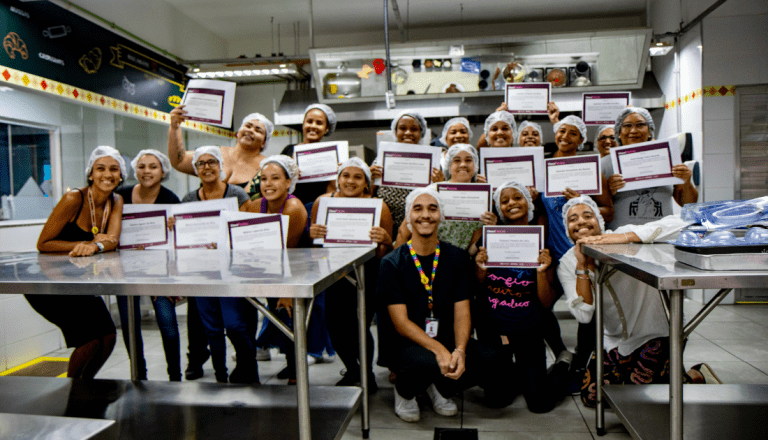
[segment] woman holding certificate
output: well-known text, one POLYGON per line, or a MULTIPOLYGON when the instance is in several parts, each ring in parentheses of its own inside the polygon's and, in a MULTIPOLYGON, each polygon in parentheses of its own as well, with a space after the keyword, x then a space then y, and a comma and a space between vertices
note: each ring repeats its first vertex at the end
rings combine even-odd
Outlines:
MULTIPOLYGON (((612 294, 603 296, 604 320, 604 384, 635 384, 668 383, 670 350, 668 322, 657 290, 621 272, 617 272, 611 277, 608 289, 612 294)), ((581 324, 592 321, 595 310, 593 291, 595 277, 596 261, 581 252, 581 244, 616 244, 661 242, 675 237, 688 223, 675 216, 671 216, 643 225, 627 225, 614 231, 606 231, 604 222, 595 203, 587 197, 573 198, 563 207, 562 220, 571 240, 578 243, 561 258, 557 272, 566 294, 566 304, 573 315, 581 324)), ((594 407, 596 403, 595 357, 593 356, 588 368, 581 391, 581 398, 586 407, 594 407)), ((698 364, 688 371, 684 379, 686 383, 720 383, 707 364, 698 364)), ((635 257, 655 262, 658 256, 654 254, 643 255, 644 249, 640 246, 635 248, 635 257)))
MULTIPOLYGON (((249 336, 245 316, 246 307, 251 307, 244 298, 221 298, 197 297, 198 310, 210 345, 211 357, 217 382, 245 383, 246 384, 259 383, 258 369, 255 357, 255 351, 252 340, 249 336), (237 364, 231 375, 227 374, 226 357, 225 328, 226 333, 233 345, 237 354, 237 364)), ((196 149, 193 156, 194 172, 199 176, 202 184, 200 188, 192 191, 182 198, 182 203, 236 197, 242 210, 243 204, 249 200, 248 196, 242 188, 226 183, 221 179, 223 158, 218 146, 204 146, 196 149)))
MULTIPOLYGON (((391 129, 399 143, 412 144, 424 144, 424 136, 427 130, 427 123, 423 116, 417 112, 410 109, 399 114, 391 123, 391 129)), ((376 196, 384 201, 388 206, 391 211, 394 225, 400 225, 403 221, 405 217, 405 199, 412 190, 403 188, 398 188, 383 186, 379 186, 376 190, 376 196)), ((383 169, 381 165, 374 163, 370 168, 373 180, 378 179, 382 177, 383 169)), ((431 178, 432 182, 442 181, 442 172, 437 168, 433 168, 431 178)))
POLYGON ((512 146, 515 137, 516 125, 513 114, 506 111, 506 105, 503 105, 504 110, 497 111, 488 116, 484 124, 484 131, 485 139, 488 147, 497 148, 508 148, 512 146))
MULTIPOLYGON (((66 193, 56 205, 41 232, 37 245, 38 250, 42 253, 59 253, 66 252, 72 257, 83 257, 115 250, 120 236, 123 202, 121 197, 113 192, 127 174, 124 161, 117 149, 107 146, 99 146, 91 153, 85 172, 89 185, 66 193)), ((67 377, 82 378, 94 378, 111 354, 115 344, 116 330, 108 310, 100 297, 84 295, 52 296, 24 295, 34 310, 61 329, 68 347, 75 347, 69 361, 67 377)))
MULTIPOLYGON (((227 181, 246 190, 249 195, 254 195, 259 191, 258 182, 254 182, 261 167, 261 161, 266 158, 262 153, 266 148, 272 136, 274 125, 269 119, 258 113, 252 113, 245 117, 236 135, 237 142, 234 147, 221 147, 221 156, 226 159, 220 164, 227 181)), ((185 151, 183 135, 180 125, 187 119, 183 104, 170 112, 171 119, 169 131, 168 146, 168 155, 172 165, 178 171, 191 175, 197 175, 193 152, 185 151)))
MULTIPOLYGON (((135 179, 140 183, 132 186, 126 186, 117 191, 123 198, 125 204, 175 204, 180 203, 179 198, 171 191, 160 183, 170 178, 171 168, 169 159, 165 154, 153 149, 141 150, 131 162, 135 179)), ((153 297, 152 301, 161 335, 167 366, 167 372, 171 381, 181 381, 180 352, 180 340, 175 310, 175 305, 179 297, 153 297)), ((140 314, 136 313, 136 353, 140 355, 138 362, 139 380, 147 380, 146 363, 143 354, 143 343, 140 324, 140 314)), ((128 299, 124 296, 117 296, 117 302, 121 320, 123 338, 127 349, 129 345, 128 320, 128 299)), ((193 307, 193 313, 189 313, 189 321, 199 321, 199 313, 196 318, 197 308, 193 307)), ((140 297, 134 297, 135 311, 140 310, 140 297)), ((203 344, 203 348, 207 353, 207 344, 203 344)), ((190 298, 189 302, 194 302, 194 298, 190 298)), ((199 328, 202 332, 202 322, 199 328)), ((203 332, 203 342, 205 337, 203 332)))
MULTIPOLYGON (((698 192, 691 181, 692 171, 684 164, 679 164, 672 166, 671 171, 673 176, 683 180, 682 184, 660 186, 629 191, 618 191, 626 185, 622 174, 615 174, 610 157, 606 156, 602 161, 602 165, 608 178, 608 184, 612 195, 615 208, 615 216, 608 227, 615 228, 629 224, 642 224, 662 218, 673 213, 672 199, 680 206, 698 201, 698 192)), ((655 124, 649 112, 645 109, 637 107, 630 107, 621 112, 617 118, 614 129, 618 136, 617 142, 620 147, 650 141, 654 138, 655 124)))
MULTIPOLYGON (((323 141, 324 137, 330 135, 335 131, 337 122, 336 116, 332 109, 328 106, 323 104, 311 104, 306 108, 302 125, 303 142, 297 145, 318 143, 323 141)), ((298 183, 293 194, 307 207, 311 207, 312 203, 320 196, 330 191, 333 191, 333 181, 326 182, 310 182, 298 183)), ((297 144, 287 145, 280 154, 290 157, 294 157, 294 148, 297 144)))
MULTIPOLYGON (((550 412, 563 397, 567 383, 567 374, 572 356, 566 349, 561 351, 551 372, 547 373, 544 339, 546 321, 543 317, 554 302, 555 296, 550 286, 554 279, 552 259, 547 249, 539 249, 537 259, 539 264, 537 268, 510 267, 486 268, 490 249, 496 259, 504 254, 493 248, 496 243, 510 243, 502 238, 494 238, 489 234, 487 243, 481 242, 476 258, 476 276, 482 284, 482 291, 478 292, 477 303, 479 309, 476 316, 486 325, 481 335, 487 345, 502 347, 502 337, 506 337, 508 356, 514 355, 516 370, 521 378, 522 393, 531 412, 538 413, 550 412)), ((502 224, 509 226, 528 226, 533 219, 534 208, 531 196, 526 187, 514 181, 509 181, 498 188, 494 193, 494 200, 502 224)), ((542 232, 539 226, 538 234, 533 228, 508 231, 512 233, 529 234, 535 240, 542 232)), ((518 242, 525 239, 512 239, 518 242)), ((528 255, 531 260, 535 255, 528 255)), ((500 229, 500 233, 508 233, 500 229)))
MULTIPOLYGON (((299 176, 299 170, 295 161, 290 157, 283 155, 275 155, 267 158, 262 162, 260 185, 261 198, 249 201, 242 206, 242 210, 256 213, 289 215, 289 224, 287 242, 287 247, 296 248, 307 224, 307 213, 305 207, 297 197, 292 194, 296 186, 299 176)), ((280 332, 279 336, 283 341, 283 348, 286 354, 287 368, 278 374, 278 378, 288 379, 290 384, 296 384, 295 355, 292 342, 280 332)), ((280 317, 287 322, 292 316, 292 300, 288 298, 273 299, 269 297, 268 304, 270 309, 274 311, 285 310, 285 314, 280 317)))
MULTIPOLYGON (((484 211, 478 212, 480 220, 467 220, 447 219, 440 224, 438 230, 438 238, 462 249, 468 249, 471 243, 471 238, 474 232, 482 228, 484 224, 495 225, 497 221, 497 216, 488 210, 488 198, 483 201, 484 196, 489 196, 490 187, 485 191, 461 191, 466 194, 477 193, 477 197, 466 200, 467 203, 472 202, 479 204, 484 204, 484 211)), ((479 161, 477 153, 474 147, 468 144, 455 144, 446 152, 447 167, 444 172, 448 183, 462 184, 473 183, 486 183, 485 176, 478 175, 479 167, 479 161)), ((400 226, 395 247, 405 244, 411 238, 411 232, 407 226, 406 220, 400 226)), ((434 183, 428 187, 439 192, 438 184, 434 183)))
MULTIPOLYGON (((345 280, 340 280, 326 290, 326 321, 332 344, 345 366, 346 373, 336 386, 353 386, 360 381, 359 348, 356 331, 358 324, 356 315, 357 305, 357 291, 355 286, 345 280)), ((376 257, 366 262, 364 268, 366 303, 371 305, 366 310, 366 323, 369 327, 376 309, 373 305, 377 282, 380 261, 392 248, 392 218, 387 204, 382 202, 382 208, 379 226, 370 227, 369 237, 376 245, 376 257)), ((340 164, 336 185, 337 191, 323 195, 321 198, 355 198, 370 199, 369 189, 372 183, 370 169, 361 159, 354 157, 340 164)), ((321 199, 317 198, 312 208, 310 235, 313 239, 326 238, 328 226, 317 223, 318 212, 321 199)), ((373 361, 373 338, 368 330, 368 351, 367 355, 368 363, 369 391, 375 392, 377 385, 372 371, 373 361)))

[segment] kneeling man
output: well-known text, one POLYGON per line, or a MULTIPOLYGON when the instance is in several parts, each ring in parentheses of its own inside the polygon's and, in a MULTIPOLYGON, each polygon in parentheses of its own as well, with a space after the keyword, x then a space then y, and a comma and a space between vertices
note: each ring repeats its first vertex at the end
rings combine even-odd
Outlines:
POLYGON ((438 226, 443 218, 440 196, 432 189, 417 189, 410 193, 405 203, 407 227, 412 231, 412 239, 382 259, 376 296, 386 305, 398 336, 393 343, 393 370, 396 374, 395 393, 395 412, 402 420, 415 423, 421 417, 415 397, 425 391, 431 398, 435 412, 444 416, 453 416, 459 411, 450 397, 467 388, 478 385, 484 388, 486 403, 490 406, 499 407, 509 405, 515 395, 507 384, 511 383, 513 364, 498 352, 471 339, 470 299, 477 287, 473 276, 474 268, 467 252, 437 239, 438 226))

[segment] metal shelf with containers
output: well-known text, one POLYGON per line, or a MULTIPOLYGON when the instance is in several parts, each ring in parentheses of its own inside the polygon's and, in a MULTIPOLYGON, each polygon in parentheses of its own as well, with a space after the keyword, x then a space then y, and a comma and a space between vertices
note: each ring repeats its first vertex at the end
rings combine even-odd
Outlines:
POLYGON ((472 97, 494 95, 503 96, 504 82, 552 82, 554 94, 579 91, 587 92, 640 89, 643 85, 652 34, 652 29, 637 28, 623 30, 502 37, 471 40, 393 44, 390 48, 390 69, 386 68, 386 55, 384 46, 313 49, 309 51, 313 77, 320 102, 330 104, 344 102, 369 102, 382 100, 388 88, 387 74, 392 78, 392 90, 398 100, 411 100, 472 97))

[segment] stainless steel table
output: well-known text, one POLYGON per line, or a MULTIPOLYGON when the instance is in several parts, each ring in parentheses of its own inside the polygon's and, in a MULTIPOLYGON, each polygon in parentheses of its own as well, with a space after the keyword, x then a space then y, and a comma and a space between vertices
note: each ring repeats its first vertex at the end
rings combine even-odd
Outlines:
MULTIPOLYGON (((683 439, 683 342, 696 327, 733 288, 755 288, 768 286, 768 271, 705 271, 674 261, 674 246, 667 244, 632 244, 628 245, 582 245, 583 253, 602 263, 598 269, 595 304, 596 322, 598 328, 596 346, 596 377, 603 378, 603 319, 602 284, 618 270, 658 290, 669 322, 670 346, 669 425, 669 439, 683 439), (721 289, 684 327, 683 322, 683 302, 685 289, 721 289)), ((604 435, 604 391, 599 380, 596 392, 597 405, 596 426, 598 435, 604 435)), ((663 428, 659 422, 638 429, 635 438, 659 438, 658 431, 663 428)), ((647 386, 629 388, 626 393, 643 393, 647 386)), ((702 414, 691 410, 689 417, 697 420, 702 414)), ((714 405, 721 396, 710 395, 710 400, 714 405)), ((621 406, 621 402, 617 400, 614 404, 621 406)))
POLYGON ((58 440, 62 439, 77 440, 95 440, 108 438, 109 428, 116 423, 112 420, 101 420, 78 418, 19 414, 0 414, 0 440, 27 440, 31 439, 42 440, 58 440))
MULTIPOLYGON (((112 429, 99 435, 98 440, 144 440, 151 439, 176 440, 212 438, 216 439, 239 440, 263 439, 286 440, 299 438, 298 409, 294 390, 287 386, 265 385, 254 387, 243 385, 189 382, 175 383, 163 381, 92 380, 60 378, 13 377, 0 377, 0 413, 75 418, 82 421, 114 424, 112 429)), ((312 428, 311 435, 314 440, 339 440, 359 405, 361 392, 358 387, 310 387, 312 428)), ((75 435, 57 438, 75 439, 75 435)))
MULTIPOLYGON (((309 391, 306 340, 306 325, 314 296, 354 271, 357 279, 360 353, 366 353, 365 301, 363 264, 375 255, 373 248, 311 248, 280 251, 244 251, 188 249, 172 251, 154 250, 114 252, 79 258, 56 254, 20 253, 0 253, 0 293, 60 295, 184 296, 189 297, 245 297, 291 338, 295 339, 299 433, 301 439, 309 439, 311 434, 309 411, 309 391), (293 298, 293 318, 295 325, 292 333, 257 298, 280 297, 293 298)), ((368 438, 369 427, 367 359, 363 356, 360 360, 363 409, 362 414, 363 438, 368 438)), ((130 351, 135 353, 134 319, 129 319, 130 351)), ((136 356, 131 356, 131 378, 137 380, 136 356)), ((133 315, 133 300, 128 300, 129 315, 133 315)))

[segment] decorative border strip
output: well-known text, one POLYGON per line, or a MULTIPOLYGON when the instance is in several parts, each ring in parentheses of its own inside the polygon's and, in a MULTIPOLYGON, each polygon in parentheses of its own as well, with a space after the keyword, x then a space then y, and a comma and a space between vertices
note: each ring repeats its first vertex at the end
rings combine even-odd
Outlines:
MULTIPOLYGON (((80 88, 75 87, 46 78, 30 74, 0 65, 0 84, 4 82, 65 98, 83 104, 129 114, 133 116, 166 124, 170 124, 170 117, 169 113, 164 112, 116 99, 80 88)), ((236 138, 235 132, 219 127, 212 126, 193 121, 184 121, 183 126, 190 129, 227 138, 236 138)))
POLYGON ((725 85, 723 86, 707 86, 702 89, 697 89, 681 97, 679 97, 675 100, 669 101, 665 103, 665 109, 669 110, 682 105, 699 98, 708 97, 712 97, 735 96, 735 85, 725 85))

